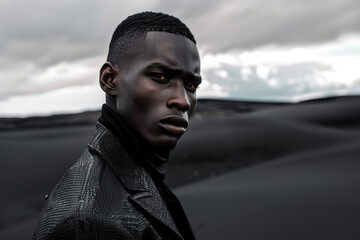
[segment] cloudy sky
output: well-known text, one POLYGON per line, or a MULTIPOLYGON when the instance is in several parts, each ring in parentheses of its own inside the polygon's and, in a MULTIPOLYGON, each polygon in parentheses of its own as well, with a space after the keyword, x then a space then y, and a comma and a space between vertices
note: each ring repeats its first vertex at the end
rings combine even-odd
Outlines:
POLYGON ((217 98, 251 100, 293 102, 326 96, 360 94, 360 1, 356 0, 216 0, 184 0, 180 1, 160 0, 151 1, 147 0, 128 1, 112 0, 31 0, 0 0, 0 117, 44 115, 99 109, 104 101, 104 95, 98 86, 98 72, 106 57, 108 44, 115 27, 130 14, 147 10, 165 12, 176 16, 186 23, 196 37, 202 60, 202 73, 204 81, 198 92, 198 98, 217 98))

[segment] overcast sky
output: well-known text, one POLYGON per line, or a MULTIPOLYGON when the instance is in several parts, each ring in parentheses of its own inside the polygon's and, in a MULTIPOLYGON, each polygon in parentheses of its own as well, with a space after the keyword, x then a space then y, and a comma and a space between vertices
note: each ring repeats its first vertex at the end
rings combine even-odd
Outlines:
POLYGON ((179 1, 159 0, 155 1, 143 0, 131 1, 101 0, 51 0, 0 0, 0 117, 15 116, 45 115, 99 109, 104 101, 104 94, 98 86, 98 72, 106 57, 107 49, 112 33, 118 24, 129 15, 146 10, 166 12, 180 18, 191 29, 197 40, 202 59, 202 73, 204 81, 198 92, 198 98, 217 98, 271 101, 297 101, 326 96, 360 94, 360 0, 241 0, 185 0, 179 1))

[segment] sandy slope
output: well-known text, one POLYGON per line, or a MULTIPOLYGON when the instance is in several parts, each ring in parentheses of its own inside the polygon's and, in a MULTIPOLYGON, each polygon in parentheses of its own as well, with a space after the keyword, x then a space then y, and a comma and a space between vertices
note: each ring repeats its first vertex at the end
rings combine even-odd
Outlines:
MULTIPOLYGON (((358 157, 360 152, 360 97, 346 98, 266 108, 228 117, 208 117, 200 119, 193 119, 187 133, 176 150, 172 154, 172 158, 168 165, 168 184, 173 187, 180 187, 176 191, 182 200, 199 239, 218 239, 217 234, 226 232, 229 239, 237 239, 240 235, 248 239, 289 239, 321 239, 343 235, 342 239, 350 239, 356 233, 354 226, 360 224, 359 191, 360 181, 358 157)), ((43 203, 43 196, 50 191, 64 172, 79 156, 91 135, 93 124, 84 126, 32 129, 0 133, 1 171, 0 239, 28 239, 34 223, 43 203)))
POLYGON ((211 179, 196 183, 176 189, 175 193, 179 196, 191 222, 198 239, 322 239, 360 239, 360 174, 360 143, 355 144, 343 145, 323 151, 314 151, 279 159, 244 170, 240 170, 211 179))

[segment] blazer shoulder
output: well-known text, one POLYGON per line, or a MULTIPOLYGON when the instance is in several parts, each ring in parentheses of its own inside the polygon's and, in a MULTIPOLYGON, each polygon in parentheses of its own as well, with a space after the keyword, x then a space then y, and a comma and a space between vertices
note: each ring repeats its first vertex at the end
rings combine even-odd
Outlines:
MULTIPOLYGON (((57 184, 50 194, 41 212, 34 232, 34 236, 39 235, 46 235, 52 229, 71 216, 76 216, 84 214, 91 213, 99 186, 99 182, 105 165, 103 162, 87 149, 83 153, 74 165, 70 167, 57 184)), ((33 238, 37 240, 42 238, 33 238)))
POLYGON ((60 180, 51 193, 49 197, 48 202, 53 204, 58 203, 66 206, 74 210, 79 208, 81 210, 87 205, 92 204, 95 198, 98 189, 101 176, 105 166, 104 162, 92 154, 87 148, 83 153, 74 165, 70 167, 64 175, 60 180))

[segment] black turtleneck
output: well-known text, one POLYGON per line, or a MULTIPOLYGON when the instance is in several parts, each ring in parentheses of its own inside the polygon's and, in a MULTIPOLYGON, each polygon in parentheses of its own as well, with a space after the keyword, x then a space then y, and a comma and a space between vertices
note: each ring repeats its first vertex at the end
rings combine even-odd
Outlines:
POLYGON ((195 239, 193 232, 182 207, 178 199, 165 184, 164 181, 166 175, 164 165, 167 162, 169 154, 167 154, 167 157, 162 157, 152 151, 152 150, 134 131, 126 123, 119 114, 118 114, 104 103, 99 121, 99 122, 112 132, 126 148, 136 161, 138 161, 149 173, 154 181, 161 196, 173 219, 180 233, 184 239, 195 239))
POLYGON ((102 108, 101 117, 100 115, 99 122, 102 124, 113 133, 135 159, 140 162, 150 174, 156 184, 160 183, 165 179, 166 175, 164 165, 167 161, 169 157, 161 157, 152 151, 150 147, 132 130, 130 126, 128 126, 119 114, 118 114, 108 106, 105 103, 102 108))

